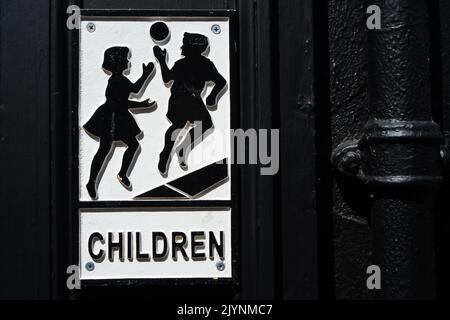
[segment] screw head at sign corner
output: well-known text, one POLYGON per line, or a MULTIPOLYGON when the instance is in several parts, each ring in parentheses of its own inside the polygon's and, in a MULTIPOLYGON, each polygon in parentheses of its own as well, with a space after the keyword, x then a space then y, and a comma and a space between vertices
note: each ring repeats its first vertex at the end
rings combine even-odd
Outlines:
POLYGON ((96 25, 93 23, 91 22, 87 24, 86 27, 88 31, 92 33, 95 32, 96 28, 96 25))
POLYGON ((92 262, 87 262, 85 266, 86 270, 90 272, 94 271, 95 267, 95 264, 92 262))
POLYGON ((221 33, 221 29, 220 25, 216 24, 214 24, 213 26, 212 24, 211 31, 215 34, 219 34, 221 33))
POLYGON ((224 262, 220 261, 219 262, 218 261, 216 265, 217 269, 217 270, 222 271, 226 270, 225 269, 225 265, 224 262))

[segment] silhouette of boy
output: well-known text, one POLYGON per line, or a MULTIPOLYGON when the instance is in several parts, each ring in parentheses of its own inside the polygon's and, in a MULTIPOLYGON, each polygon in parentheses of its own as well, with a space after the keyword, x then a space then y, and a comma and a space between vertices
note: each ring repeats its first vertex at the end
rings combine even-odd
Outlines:
POLYGON ((191 129, 185 139, 180 145, 177 151, 180 165, 183 169, 187 169, 186 161, 187 153, 208 134, 213 130, 213 125, 211 117, 205 105, 201 96, 207 82, 214 82, 214 87, 210 94, 206 99, 207 106, 215 106, 217 103, 217 98, 219 94, 226 86, 226 80, 220 75, 212 61, 205 57, 203 54, 208 48, 208 40, 206 36, 200 34, 184 33, 182 49, 181 53, 184 57, 176 62, 170 70, 166 64, 167 51, 162 49, 158 46, 154 46, 154 54, 161 67, 163 81, 166 83, 173 81, 171 88, 171 95, 169 102, 167 117, 171 124, 165 135, 165 145, 159 157, 158 169, 163 176, 167 176, 168 169, 172 152, 175 142, 173 138, 173 134, 186 127, 187 124, 201 124, 201 128, 200 135, 196 137, 197 130, 191 129))
POLYGON ((92 162, 89 181, 86 187, 91 198, 97 199, 97 179, 100 171, 115 141, 121 141, 127 145, 127 149, 124 154, 120 171, 117 176, 118 180, 126 189, 131 190, 132 186, 128 178, 127 174, 134 157, 140 145, 136 137, 142 133, 129 109, 134 108, 146 108, 154 106, 148 99, 142 102, 132 101, 128 100, 131 92, 137 94, 143 90, 147 80, 154 69, 154 63, 143 64, 143 74, 134 84, 122 74, 130 67, 129 59, 130 51, 128 47, 111 47, 105 51, 104 56, 103 69, 111 75, 109 79, 105 94, 106 98, 106 102, 98 108, 88 122, 84 125, 84 129, 92 135, 100 138, 100 146, 92 162))

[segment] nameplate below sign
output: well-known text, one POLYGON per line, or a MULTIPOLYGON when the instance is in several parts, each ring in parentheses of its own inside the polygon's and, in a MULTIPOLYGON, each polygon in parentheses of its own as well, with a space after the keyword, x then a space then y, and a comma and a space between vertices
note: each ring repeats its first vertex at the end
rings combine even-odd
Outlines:
POLYGON ((129 279, 198 278, 231 278, 232 274, 231 229, 231 209, 202 210, 184 209, 154 211, 150 210, 141 210, 127 211, 122 209, 109 211, 81 210, 80 215, 80 251, 81 271, 80 276, 82 280, 121 279, 125 273, 129 279))

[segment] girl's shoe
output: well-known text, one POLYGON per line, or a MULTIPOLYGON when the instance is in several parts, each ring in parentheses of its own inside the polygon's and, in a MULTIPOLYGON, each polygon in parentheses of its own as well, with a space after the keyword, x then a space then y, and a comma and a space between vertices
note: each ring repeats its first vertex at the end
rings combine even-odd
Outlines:
POLYGON ((95 186, 95 181, 91 181, 91 179, 86 186, 86 188, 88 192, 90 197, 94 200, 96 200, 98 197, 97 192, 95 186))

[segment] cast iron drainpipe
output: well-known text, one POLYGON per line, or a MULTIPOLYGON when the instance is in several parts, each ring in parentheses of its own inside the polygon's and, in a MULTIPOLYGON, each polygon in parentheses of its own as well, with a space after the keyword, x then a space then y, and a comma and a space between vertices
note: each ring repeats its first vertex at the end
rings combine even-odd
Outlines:
POLYGON ((443 139, 439 126, 432 121, 430 71, 430 48, 427 0, 377 0, 373 2, 381 9, 382 30, 369 30, 369 86, 370 108, 373 118, 365 127, 363 137, 354 144, 344 143, 335 150, 333 160, 338 169, 348 174, 353 174, 368 187, 371 197, 370 222, 373 263, 381 268, 381 290, 374 290, 376 299, 434 299, 435 295, 434 199, 434 195, 443 181, 440 149, 443 139))

